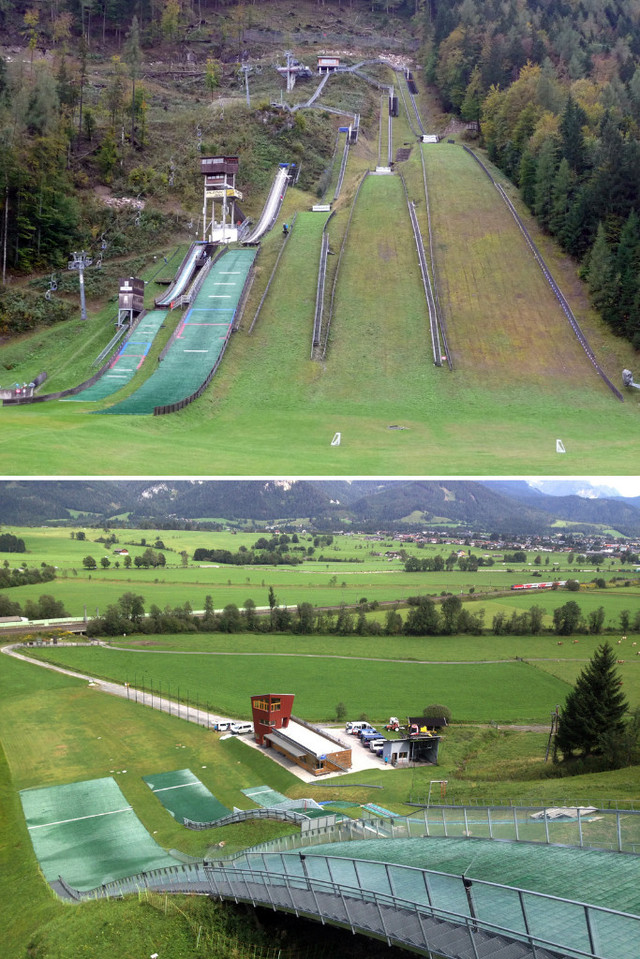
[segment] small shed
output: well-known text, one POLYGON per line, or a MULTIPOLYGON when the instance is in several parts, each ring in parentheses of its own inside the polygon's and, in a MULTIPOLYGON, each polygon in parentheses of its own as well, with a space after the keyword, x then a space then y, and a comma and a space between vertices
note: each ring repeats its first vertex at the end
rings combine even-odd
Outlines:
POLYGON ((320 74, 332 73, 339 69, 340 65, 340 57, 334 56, 318 56, 317 61, 317 72, 320 74))
POLYGON ((392 740, 387 740, 382 747, 382 758, 385 763, 389 763, 395 766, 404 765, 411 763, 420 762, 437 765, 439 745, 441 737, 433 735, 425 735, 392 740))
POLYGON ((407 724, 409 731, 413 730, 413 735, 417 735, 432 734, 435 730, 439 730, 449 725, 445 716, 432 716, 428 717, 422 716, 407 717, 407 724))

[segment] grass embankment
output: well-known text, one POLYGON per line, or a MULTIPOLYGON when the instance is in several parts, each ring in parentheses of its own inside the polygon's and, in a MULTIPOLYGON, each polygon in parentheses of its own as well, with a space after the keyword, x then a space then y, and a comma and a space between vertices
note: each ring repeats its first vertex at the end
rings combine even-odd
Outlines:
MULTIPOLYGON (((162 846, 201 856, 212 839, 205 833, 192 833, 177 825, 139 777, 150 772, 189 767, 227 804, 252 805, 239 791, 242 787, 266 782, 283 791, 295 781, 292 775, 236 741, 219 743, 217 736, 199 727, 155 714, 127 702, 98 694, 83 681, 25 664, 3 656, 0 665, 0 786, 3 812, 0 833, 1 888, 0 911, 6 955, 21 957, 35 936, 32 955, 46 957, 60 931, 45 932, 42 941, 36 931, 48 922, 70 916, 69 907, 58 903, 41 877, 25 825, 18 793, 20 789, 116 775, 118 784, 148 830, 162 846)), ((228 849, 241 848, 288 829, 274 824, 254 823, 220 830, 215 841, 226 840, 228 849)), ((72 918, 70 937, 84 936, 88 948, 105 922, 110 928, 112 914, 106 904, 93 904, 87 918, 72 918)), ((132 921, 131 942, 145 942, 155 927, 144 907, 136 902, 120 907, 116 914, 132 921)), ((179 935, 168 922, 166 935, 179 935)), ((200 906, 186 911, 197 919, 200 906)))

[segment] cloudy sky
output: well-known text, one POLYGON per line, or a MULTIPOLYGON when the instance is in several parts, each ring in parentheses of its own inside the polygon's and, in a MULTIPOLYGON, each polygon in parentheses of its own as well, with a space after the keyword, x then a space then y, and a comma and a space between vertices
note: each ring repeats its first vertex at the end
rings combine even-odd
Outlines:
POLYGON ((597 477, 553 478, 548 479, 536 477, 529 478, 528 482, 536 488, 550 495, 563 495, 576 494, 589 497, 615 496, 634 497, 640 496, 640 476, 625 477, 621 476, 599 476, 597 477))

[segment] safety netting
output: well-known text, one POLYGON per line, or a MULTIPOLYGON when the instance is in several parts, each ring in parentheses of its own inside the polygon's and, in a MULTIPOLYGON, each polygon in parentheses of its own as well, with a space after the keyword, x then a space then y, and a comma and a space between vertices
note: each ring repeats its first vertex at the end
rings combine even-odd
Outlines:
POLYGON ((193 395, 202 385, 217 362, 227 343, 245 282, 256 254, 255 249, 229 250, 212 266, 193 304, 182 319, 168 350, 157 369, 130 397, 102 412, 117 414, 151 414, 157 406, 169 406, 193 395))
POLYGON ((107 882, 149 870, 175 865, 175 860, 156 843, 145 829, 112 777, 70 784, 24 790, 19 793, 35 853, 47 881, 53 882, 61 877, 75 889, 88 890, 107 882))
POLYGON ((181 823, 186 819, 196 822, 212 822, 229 814, 230 810, 219 801, 190 769, 182 769, 142 777, 156 797, 177 821, 181 823))

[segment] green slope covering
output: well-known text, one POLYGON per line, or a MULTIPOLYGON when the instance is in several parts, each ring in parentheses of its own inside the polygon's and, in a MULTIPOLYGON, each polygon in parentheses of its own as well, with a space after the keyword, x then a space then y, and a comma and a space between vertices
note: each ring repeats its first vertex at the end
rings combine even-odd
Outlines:
POLYGON ((66 398, 78 402, 93 402, 111 395, 127 384, 143 364, 155 336, 167 317, 167 310, 152 310, 141 319, 135 330, 118 351, 109 368, 95 384, 73 397, 66 398))
POLYGON ((176 864, 174 860, 155 843, 144 828, 113 779, 111 777, 66 785, 21 791, 21 798, 28 829, 39 862, 47 881, 56 881, 60 876, 74 888, 87 890, 114 879, 176 864))
POLYGON ((183 823, 185 818, 198 822, 207 822, 219 819, 229 814, 230 810, 219 801, 188 768, 169 772, 142 776, 155 796, 177 821, 183 823))
POLYGON ((211 268, 193 305, 189 308, 165 357, 155 373, 129 398, 103 412, 122 414, 150 414, 156 406, 175 403, 193 394, 202 384, 224 349, 242 290, 256 251, 239 249, 230 251, 211 268))

